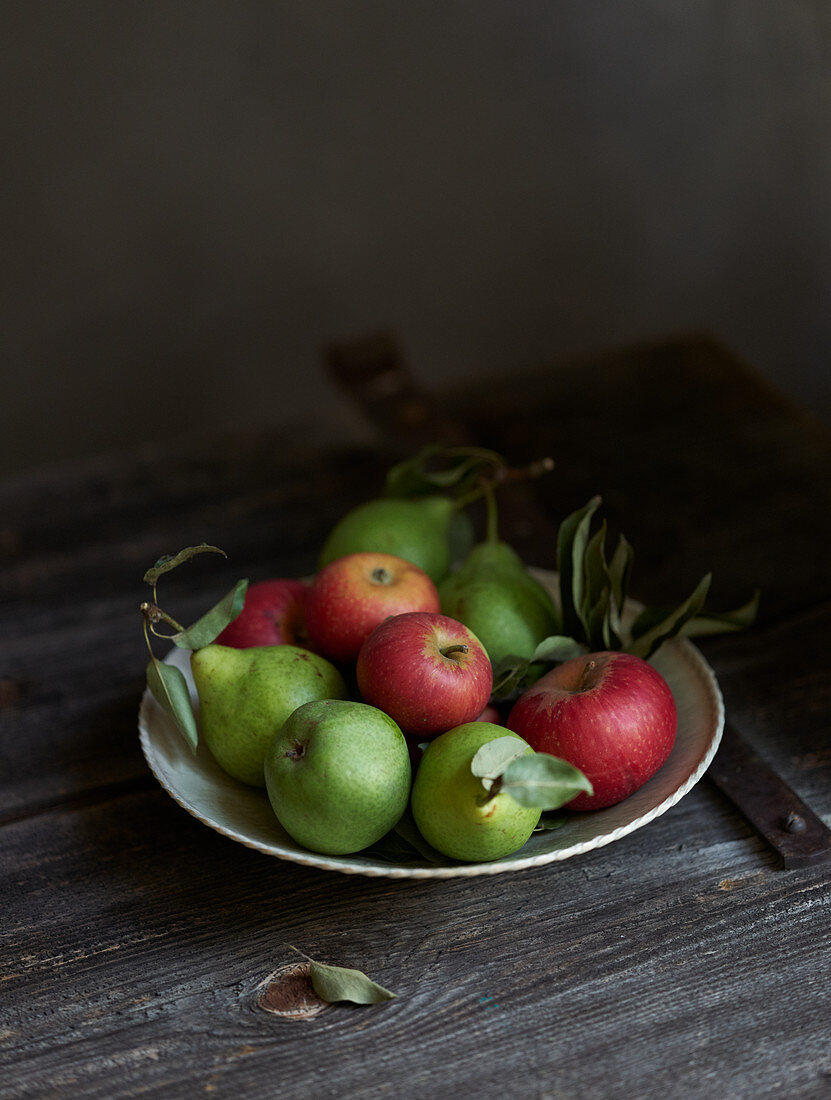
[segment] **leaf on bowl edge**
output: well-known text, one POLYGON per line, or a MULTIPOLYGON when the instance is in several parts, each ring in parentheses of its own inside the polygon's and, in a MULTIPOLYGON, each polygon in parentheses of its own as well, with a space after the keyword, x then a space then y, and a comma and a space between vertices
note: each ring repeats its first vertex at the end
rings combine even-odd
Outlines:
POLYGON ((146 673, 148 687, 159 704, 170 716, 195 755, 198 744, 198 731, 186 681, 181 671, 173 665, 165 664, 153 656, 148 663, 146 673))

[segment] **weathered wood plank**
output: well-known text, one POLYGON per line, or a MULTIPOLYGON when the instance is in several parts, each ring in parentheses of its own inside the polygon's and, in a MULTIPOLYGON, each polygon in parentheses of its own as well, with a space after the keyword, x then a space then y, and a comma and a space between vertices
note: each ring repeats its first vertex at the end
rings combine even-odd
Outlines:
MULTIPOLYGON (((329 874, 270 859, 215 834, 175 806, 150 778, 138 748, 135 725, 145 657, 136 608, 144 593, 140 576, 156 555, 202 539, 227 547, 231 561, 195 562, 164 581, 171 608, 192 619, 241 576, 295 575, 311 569, 324 532, 345 508, 378 490, 384 463, 375 448, 307 449, 263 435, 204 448, 174 446, 18 478, 0 484, 0 753, 0 1097, 7 1098, 231 1095, 447 1097, 498 1090, 536 1097, 819 1097, 830 1088, 831 867, 825 864, 788 873, 706 779, 664 817, 607 848, 548 868, 485 879, 400 883, 329 874), (401 996, 380 1008, 335 1007, 303 1023, 282 1020, 255 1008, 256 986, 276 968, 294 960, 289 943, 324 961, 360 967, 401 996)), ((712 343, 689 341, 610 357, 593 368, 536 377, 534 400, 516 378, 461 409, 481 440, 520 462, 551 452, 558 469, 529 492, 546 510, 541 520, 503 494, 504 528, 530 561, 553 566, 552 528, 562 515, 600 490, 613 528, 626 530, 637 551, 635 592, 651 600, 676 599, 710 566, 715 570, 714 606, 740 601, 758 584, 763 588, 763 617, 753 632, 701 643, 721 682, 730 719, 817 812, 831 820, 831 764, 827 728, 831 688, 824 654, 831 625, 831 578, 827 567, 829 443, 812 418, 787 407, 712 343)))
POLYGON ((713 1083, 730 1081, 734 1095, 772 1095, 773 1082, 787 1082, 788 1096, 816 1096, 828 1065, 827 1028, 831 991, 821 976, 831 951, 827 930, 831 901, 828 868, 781 873, 713 791, 702 786, 660 820, 614 845, 558 866, 485 880, 400 884, 325 874, 267 859, 207 831, 155 791, 72 813, 52 814, 4 829, 0 1045, 5 1097, 56 1096, 71 1082, 73 1095, 122 1097, 146 1090, 181 1097, 203 1091, 261 1091, 278 1079, 285 1094, 386 1096, 388 1089, 426 1097, 478 1090, 502 1076, 521 1082, 524 1095, 658 1095, 675 1076, 674 1096, 706 1096, 713 1083), (292 959, 289 943, 322 960, 363 968, 399 994, 399 1000, 377 1009, 334 1007, 313 1020, 290 1024, 253 1008, 256 987, 273 969, 292 959))

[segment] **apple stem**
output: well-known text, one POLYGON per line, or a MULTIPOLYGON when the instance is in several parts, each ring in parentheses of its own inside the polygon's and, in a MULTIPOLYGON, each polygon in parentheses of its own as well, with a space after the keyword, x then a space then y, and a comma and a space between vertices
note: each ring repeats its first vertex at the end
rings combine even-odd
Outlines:
POLYGON ((440 649, 440 653, 445 657, 453 659, 455 654, 459 653, 463 654, 469 652, 469 648, 468 644, 458 643, 440 649))
POLYGON ((389 572, 386 568, 379 566, 373 570, 370 576, 372 583, 383 585, 389 584, 391 580, 391 576, 389 572))
POLYGON ((592 658, 583 669, 577 691, 581 691, 585 690, 585 683, 588 676, 597 668, 597 662, 592 658))

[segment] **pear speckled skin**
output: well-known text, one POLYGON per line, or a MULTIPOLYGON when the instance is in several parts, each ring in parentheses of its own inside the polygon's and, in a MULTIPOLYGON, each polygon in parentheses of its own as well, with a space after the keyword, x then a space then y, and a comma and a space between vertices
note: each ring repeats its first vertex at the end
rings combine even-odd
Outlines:
POLYGON ((357 852, 380 840, 395 825, 407 807, 411 782, 411 767, 408 745, 397 724, 387 715, 368 704, 345 700, 330 700, 305 704, 294 712, 270 744, 265 763, 265 776, 269 798, 278 820, 294 840, 313 851, 333 855, 357 852))
POLYGON ((506 791, 489 798, 481 779, 472 774, 471 763, 477 751, 487 743, 498 738, 514 736, 528 754, 533 751, 522 738, 497 725, 480 721, 462 725, 446 732, 427 745, 420 762, 411 794, 411 809, 418 829, 430 845, 446 856, 465 861, 490 861, 510 855, 524 845, 531 835, 540 817, 540 810, 521 806, 506 791))
POLYGON ((443 613, 462 622, 481 640, 493 665, 508 656, 531 658, 538 643, 558 631, 558 616, 550 596, 534 577, 530 575, 519 557, 507 544, 500 542, 485 542, 474 547, 459 570, 447 577, 438 587, 443 613))
POLYGON ((432 496, 423 498, 402 500, 391 498, 378 498, 363 503, 346 514, 336 525, 327 538, 320 555, 319 569, 338 558, 358 552, 373 551, 392 554, 416 565, 427 573, 436 584, 446 575, 451 564, 452 524, 455 513, 455 503, 447 497, 432 496))
POLYGON ((299 647, 288 645, 264 646, 240 649, 213 644, 192 653, 191 666, 200 702, 200 733, 211 753, 225 771, 242 782, 255 786, 265 786, 263 766, 266 749, 273 736, 297 707, 309 701, 345 697, 347 693, 343 677, 330 661, 299 647))

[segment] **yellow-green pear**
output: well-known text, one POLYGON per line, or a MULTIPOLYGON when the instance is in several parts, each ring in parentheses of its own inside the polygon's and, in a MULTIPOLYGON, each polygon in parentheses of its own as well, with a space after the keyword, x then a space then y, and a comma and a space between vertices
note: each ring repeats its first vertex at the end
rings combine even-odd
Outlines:
POLYGON ((411 794, 411 808, 416 825, 426 841, 444 855, 463 861, 489 861, 505 857, 521 848, 530 837, 540 817, 540 808, 521 805, 506 791, 487 792, 481 779, 472 773, 471 764, 479 749, 494 740, 516 738, 516 755, 534 753, 526 741, 502 727, 486 722, 472 722, 450 729, 428 744, 420 761, 411 794))
POLYGON ((353 553, 369 551, 389 553, 413 563, 423 570, 437 583, 447 574, 453 558, 460 527, 464 538, 467 529, 454 501, 448 497, 434 495, 412 499, 380 498, 369 500, 346 513, 330 532, 321 551, 319 562, 321 568, 337 558, 353 553))
POLYGON ((550 595, 527 570, 523 562, 511 547, 500 541, 486 541, 473 548, 459 569, 438 585, 443 613, 463 623, 481 640, 493 665, 508 655, 529 659, 541 641, 559 631, 558 616, 550 595))
POLYGON ((341 673, 327 660, 302 648, 290 645, 261 646, 241 649, 211 644, 192 653, 191 666, 200 702, 200 731, 205 743, 220 766, 234 778, 253 786, 265 786, 264 759, 269 742, 296 708, 309 701, 346 698, 347 690, 341 673))

